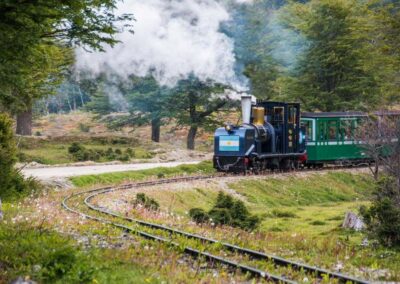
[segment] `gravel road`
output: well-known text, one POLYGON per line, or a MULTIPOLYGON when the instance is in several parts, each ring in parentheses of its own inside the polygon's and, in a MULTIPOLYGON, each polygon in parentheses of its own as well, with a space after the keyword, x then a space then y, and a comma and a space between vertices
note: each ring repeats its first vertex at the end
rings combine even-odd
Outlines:
POLYGON ((26 176, 31 176, 42 180, 46 180, 55 178, 59 178, 84 175, 107 173, 118 172, 141 170, 154 168, 161 167, 174 167, 185 164, 196 164, 201 161, 195 161, 191 162, 177 162, 155 163, 129 164, 105 165, 81 166, 56 167, 36 168, 26 168, 21 171, 26 176))

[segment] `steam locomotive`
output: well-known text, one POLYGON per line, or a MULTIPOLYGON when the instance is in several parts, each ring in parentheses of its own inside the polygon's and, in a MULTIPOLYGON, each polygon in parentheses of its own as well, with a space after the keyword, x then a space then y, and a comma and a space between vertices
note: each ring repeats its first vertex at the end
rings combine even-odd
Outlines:
POLYGON ((287 170, 295 168, 304 163, 307 159, 305 137, 305 130, 300 123, 300 104, 294 103, 259 101, 252 105, 251 96, 242 96, 241 102, 242 108, 242 118, 243 124, 239 126, 228 124, 216 130, 214 138, 214 150, 213 165, 218 171, 233 172, 262 171, 268 169, 278 169, 287 170))

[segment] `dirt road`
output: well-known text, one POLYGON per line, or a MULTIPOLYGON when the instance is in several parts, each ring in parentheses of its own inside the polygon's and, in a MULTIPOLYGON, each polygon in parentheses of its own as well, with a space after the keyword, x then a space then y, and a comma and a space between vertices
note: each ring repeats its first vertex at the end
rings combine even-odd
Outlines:
POLYGON ((201 161, 194 161, 192 162, 177 162, 155 163, 128 164, 106 165, 79 166, 57 167, 35 168, 26 168, 21 171, 26 176, 30 176, 35 177, 42 180, 46 180, 55 178, 59 178, 84 175, 107 173, 118 172, 141 170, 154 168, 161 167, 173 167, 185 164, 196 164, 201 161))

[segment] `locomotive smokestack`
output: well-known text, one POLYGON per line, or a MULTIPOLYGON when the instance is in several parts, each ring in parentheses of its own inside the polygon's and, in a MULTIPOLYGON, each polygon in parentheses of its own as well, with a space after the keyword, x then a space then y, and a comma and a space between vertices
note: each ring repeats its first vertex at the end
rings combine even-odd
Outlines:
POLYGON ((241 97, 242 116, 243 125, 244 124, 249 124, 250 122, 251 111, 251 107, 252 101, 251 102, 252 97, 249 95, 245 95, 241 97))

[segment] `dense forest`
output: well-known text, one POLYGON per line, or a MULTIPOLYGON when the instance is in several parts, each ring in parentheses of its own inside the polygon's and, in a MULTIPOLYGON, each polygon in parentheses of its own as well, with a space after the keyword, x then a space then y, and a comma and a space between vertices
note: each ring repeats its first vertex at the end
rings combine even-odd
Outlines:
MULTIPOLYGON (((64 7, 56 1, 45 1, 41 4, 20 5, 13 1, 6 1, 0 5, 2 38, 8 38, 0 43, 2 62, 0 76, 0 109, 17 116, 17 134, 31 134, 30 128, 32 112, 38 115, 67 112, 79 109, 90 111, 103 115, 115 112, 127 113, 109 124, 113 126, 152 124, 152 140, 159 141, 160 126, 169 119, 176 119, 180 125, 189 125, 188 148, 194 149, 194 139, 198 128, 216 125, 212 114, 220 109, 235 105, 230 94, 235 91, 235 86, 220 83, 213 78, 201 79, 192 74, 178 81, 174 86, 164 85, 156 80, 155 70, 149 69, 145 77, 132 74, 121 75, 105 68, 99 73, 76 68, 74 48, 78 45, 101 51, 104 44, 119 44, 114 37, 118 30, 114 23, 123 23, 126 29, 134 29, 133 15, 124 15, 117 17, 110 13, 101 14, 97 8, 103 7, 112 11, 115 5, 114 1, 99 1, 98 7, 90 7, 92 1, 84 1, 80 4, 70 3, 64 7)), ((232 16, 219 27, 220 31, 229 37, 234 42, 235 70, 239 77, 244 75, 248 92, 260 99, 270 99, 301 102, 304 109, 314 111, 374 110, 395 105, 398 101, 400 93, 400 3, 396 1, 319 0, 301 1, 254 0, 250 1, 222 1, 232 16)))

